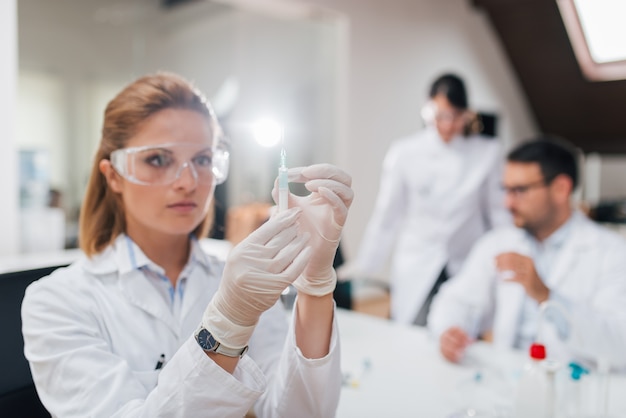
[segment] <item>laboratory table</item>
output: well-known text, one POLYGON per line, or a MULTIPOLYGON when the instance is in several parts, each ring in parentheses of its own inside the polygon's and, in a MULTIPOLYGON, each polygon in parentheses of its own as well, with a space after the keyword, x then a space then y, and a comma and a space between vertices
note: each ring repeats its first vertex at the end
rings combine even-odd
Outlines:
MULTIPOLYGON (((337 315, 341 338, 342 362, 344 382, 336 418, 395 418, 410 417, 415 418, 490 417, 511 418, 516 387, 526 359, 525 352, 514 350, 499 350, 489 343, 478 342, 470 346, 461 364, 453 364, 445 360, 438 351, 438 345, 425 328, 405 325, 361 313, 339 309, 337 315), (457 415, 457 411, 463 411, 466 415, 457 415)), ((609 388, 608 401, 610 417, 626 417, 626 376, 613 374, 609 378, 609 388)), ((590 376, 585 387, 591 392, 594 388, 594 382, 590 376)), ((587 400, 591 395, 585 394, 587 400)))

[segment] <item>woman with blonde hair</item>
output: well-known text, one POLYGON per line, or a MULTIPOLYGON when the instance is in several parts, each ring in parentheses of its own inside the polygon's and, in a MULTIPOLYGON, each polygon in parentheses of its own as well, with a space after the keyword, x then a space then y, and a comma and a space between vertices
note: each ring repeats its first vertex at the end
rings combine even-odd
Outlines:
POLYGON ((276 215, 232 249, 225 263, 204 252, 197 241, 209 231, 214 186, 225 180, 228 169, 228 150, 223 141, 219 125, 205 98, 188 82, 175 74, 161 73, 140 78, 122 90, 106 107, 103 129, 81 213, 80 245, 85 255, 76 262, 29 286, 22 307, 25 351, 41 401, 54 417, 164 416, 189 417, 242 417, 254 406, 257 416, 333 417, 338 401, 341 381, 338 340, 332 293, 337 278, 331 264, 352 197, 350 176, 328 163, 289 170, 289 181, 304 183, 311 194, 305 197, 289 196, 289 209, 276 215), (299 292, 291 324, 278 301, 281 292, 293 282, 299 292))

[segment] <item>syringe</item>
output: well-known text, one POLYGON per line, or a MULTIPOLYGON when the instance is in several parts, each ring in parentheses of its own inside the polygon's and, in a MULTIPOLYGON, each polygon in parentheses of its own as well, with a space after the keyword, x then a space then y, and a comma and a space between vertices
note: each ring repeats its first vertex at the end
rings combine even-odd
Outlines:
POLYGON ((286 164, 286 151, 284 145, 284 133, 281 143, 280 164, 278 170, 278 189, 279 193, 278 200, 278 211, 281 212, 288 208, 288 196, 289 192, 288 179, 288 170, 286 164))

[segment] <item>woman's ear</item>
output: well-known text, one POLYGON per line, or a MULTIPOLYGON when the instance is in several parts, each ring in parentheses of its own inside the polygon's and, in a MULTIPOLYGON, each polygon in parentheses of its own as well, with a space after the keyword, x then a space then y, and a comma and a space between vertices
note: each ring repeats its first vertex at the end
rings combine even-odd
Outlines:
POLYGON ((122 183, 121 179, 119 175, 112 166, 110 160, 106 159, 102 159, 99 163, 99 169, 105 178, 109 187, 110 187, 113 192, 117 193, 121 193, 122 189, 122 183))

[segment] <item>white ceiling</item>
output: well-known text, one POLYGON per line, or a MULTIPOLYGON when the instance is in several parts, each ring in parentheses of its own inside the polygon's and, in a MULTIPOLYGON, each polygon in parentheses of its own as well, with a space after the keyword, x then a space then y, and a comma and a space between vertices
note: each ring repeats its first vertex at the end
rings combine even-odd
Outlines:
POLYGON ((67 72, 66 68, 80 56, 82 66, 86 63, 91 63, 90 72, 111 74, 117 69, 125 67, 137 54, 137 49, 141 47, 142 37, 150 36, 148 30, 169 31, 201 20, 207 22, 233 11, 232 7, 207 0, 199 0, 170 8, 161 6, 161 0, 131 0, 127 1, 105 0, 19 0, 18 5, 18 25, 19 63, 21 69, 54 72, 67 72))

